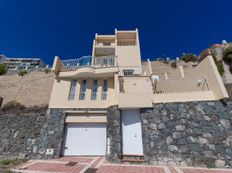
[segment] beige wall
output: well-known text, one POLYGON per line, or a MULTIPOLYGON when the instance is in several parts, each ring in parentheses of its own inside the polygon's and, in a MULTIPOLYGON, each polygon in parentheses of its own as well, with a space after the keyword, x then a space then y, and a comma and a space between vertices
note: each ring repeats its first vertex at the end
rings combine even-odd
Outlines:
POLYGON ((133 67, 138 70, 138 73, 141 73, 141 58, 140 51, 138 46, 117 46, 116 49, 116 54, 118 58, 118 64, 119 68, 129 68, 133 67))
POLYGON ((85 113, 79 114, 80 113, 70 114, 68 112, 65 122, 68 123, 106 123, 107 121, 106 114, 83 114, 85 113))
MULTIPOLYGON (((134 33, 136 41, 136 45, 132 46, 120 46, 116 45, 115 50, 115 54, 117 55, 118 59, 118 65, 121 72, 122 70, 123 69, 134 69, 136 74, 141 74, 142 72, 141 55, 140 51, 140 47, 139 40, 138 32, 137 29, 134 33)), ((126 34, 127 32, 125 30, 125 37, 126 39, 126 34)), ((123 31, 119 32, 122 34, 123 33, 124 35, 123 31)), ((128 32, 129 35, 132 32, 128 32)))
POLYGON ((152 88, 150 79, 147 77, 124 77, 122 78, 123 84, 123 92, 119 93, 118 96, 118 100, 119 108, 137 108, 148 107, 152 107, 152 88))
POLYGON ((212 56, 209 56, 203 60, 198 66, 193 69, 191 73, 193 75, 205 75, 207 78, 209 84, 209 88, 213 91, 215 99, 221 99, 227 97, 228 97, 228 95, 222 80, 220 75, 215 64, 213 59, 212 56))
POLYGON ((116 73, 118 72, 118 67, 105 67, 96 69, 91 67, 82 67, 84 68, 80 68, 75 70, 70 71, 62 72, 59 73, 59 77, 65 77, 63 78, 72 77, 83 78, 100 77, 98 78, 102 77, 105 77, 112 76, 116 73))
POLYGON ((52 90, 53 83, 54 79, 54 74, 52 73, 44 74, 46 73, 42 70, 43 71, 36 70, 38 71, 34 71, 30 72, 23 77, 19 76, 17 73, 13 74, 6 74, 2 76, 0 76, 0 96, 3 97, 3 104, 4 104, 10 101, 15 101, 15 100, 26 106, 32 106, 37 105, 48 104, 52 90))
POLYGON ((132 92, 130 93, 119 93, 118 96, 118 102, 119 108, 141 108, 152 107, 152 94, 144 92, 136 93, 137 92, 132 92))
POLYGON ((162 103, 175 102, 179 102, 196 101, 213 100, 215 100, 214 93, 211 91, 202 91, 200 92, 192 92, 174 93, 158 94, 154 94, 153 97, 153 103, 162 103))
POLYGON ((80 84, 82 80, 83 79, 77 79, 76 96, 74 100, 68 100, 69 91, 70 89, 70 85, 71 79, 58 79, 54 80, 53 89, 53 93, 52 91, 49 107, 52 108, 106 108, 110 106, 111 105, 115 104, 114 78, 108 78, 108 93, 107 100, 101 100, 101 95, 102 89, 103 79, 98 79, 98 91, 97 100, 91 100, 91 94, 93 83, 93 79, 87 79, 87 87, 85 100, 79 100, 80 84))
POLYGON ((140 92, 145 93, 143 92, 148 93, 152 93, 152 89, 151 80, 150 81, 149 77, 143 76, 145 77, 122 77, 123 81, 123 86, 125 93, 140 92))

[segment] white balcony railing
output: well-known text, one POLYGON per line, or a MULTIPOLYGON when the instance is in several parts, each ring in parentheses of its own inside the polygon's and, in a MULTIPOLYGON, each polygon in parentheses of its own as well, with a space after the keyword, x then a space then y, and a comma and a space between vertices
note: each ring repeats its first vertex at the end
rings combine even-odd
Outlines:
POLYGON ((121 39, 117 41, 117 45, 120 46, 135 46, 136 44, 136 40, 134 39, 121 39))
POLYGON ((115 46, 115 43, 113 42, 96 42, 96 46, 115 46))
POLYGON ((102 56, 98 57, 86 56, 76 59, 62 60, 63 64, 65 68, 65 69, 74 70, 83 67, 92 67, 96 68, 107 67, 117 66, 117 57, 114 55, 110 55, 108 56, 102 56))
POLYGON ((90 56, 84 56, 82 57, 77 59, 73 59, 63 60, 62 61, 65 67, 65 68, 70 69, 75 69, 81 67, 90 66, 91 64, 92 57, 90 56))
POLYGON ((154 82, 153 87, 154 94, 158 94, 173 93, 193 92, 206 91, 210 90, 209 89, 209 86, 206 77, 202 76, 198 76, 196 77, 191 77, 176 79, 172 79, 156 81, 154 82))
POLYGON ((104 67, 117 66, 117 59, 115 55, 111 55, 109 56, 103 56, 97 57, 93 57, 92 61, 93 60, 92 66, 93 65, 95 67, 104 67))

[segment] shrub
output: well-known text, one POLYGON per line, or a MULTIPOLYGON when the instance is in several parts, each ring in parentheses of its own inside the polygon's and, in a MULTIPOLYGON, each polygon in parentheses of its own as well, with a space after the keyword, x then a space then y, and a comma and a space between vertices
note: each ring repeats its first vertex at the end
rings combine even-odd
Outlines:
POLYGON ((189 53, 184 55, 180 58, 182 61, 189 62, 196 62, 197 60, 197 56, 191 53, 189 53))
POLYGON ((25 106, 20 103, 16 101, 11 101, 9 102, 4 105, 3 104, 2 111, 7 111, 11 109, 17 109, 21 110, 27 108, 25 106))
POLYGON ((170 62, 172 63, 170 64, 172 68, 177 68, 177 64, 176 61, 172 61, 174 62, 170 62))
POLYGON ((224 72, 225 72, 224 69, 223 63, 222 60, 218 60, 220 61, 215 61, 215 63, 217 67, 218 71, 221 76, 223 76, 224 72))
POLYGON ((18 74, 20 76, 24 76, 29 72, 27 70, 23 69, 24 70, 20 70, 18 74))
POLYGON ((47 68, 43 71, 47 74, 51 72, 51 69, 47 68))
POLYGON ((228 47, 223 51, 223 59, 225 62, 229 62, 232 61, 232 46, 228 47))
POLYGON ((0 168, 4 169, 4 173, 14 173, 9 170, 8 169, 14 166, 16 166, 28 161, 27 159, 17 159, 19 158, 10 160, 9 159, 7 160, 1 160, 0 163, 0 168))
POLYGON ((163 60, 162 63, 167 64, 169 64, 169 61, 167 60, 163 60))
POLYGON ((0 75, 2 75, 6 73, 7 72, 7 68, 6 64, 4 64, 0 63, 0 75))

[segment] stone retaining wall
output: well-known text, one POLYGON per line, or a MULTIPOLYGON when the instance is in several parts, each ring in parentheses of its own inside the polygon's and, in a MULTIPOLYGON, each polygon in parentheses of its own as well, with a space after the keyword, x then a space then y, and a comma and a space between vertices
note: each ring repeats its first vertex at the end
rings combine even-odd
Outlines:
POLYGON ((106 158, 110 161, 115 163, 119 163, 121 162, 122 152, 122 140, 121 121, 121 114, 119 108, 118 110, 118 106, 112 106, 108 108, 107 119, 107 139, 109 139, 107 143, 109 150, 106 158))
POLYGON ((199 102, 175 103, 155 104, 153 109, 142 110, 141 117, 143 141, 145 159, 148 163, 158 165, 204 166, 213 167, 232 167, 232 129, 231 125, 232 119, 232 102, 210 101, 212 102, 199 102))
POLYGON ((57 109, 53 109, 49 110, 45 107, 39 108, 35 107, 33 108, 28 108, 21 110, 17 109, 13 109, 4 112, 0 110, 0 159, 9 159, 20 158, 37 159, 56 158, 60 156, 62 140, 63 139, 64 125, 65 114, 63 110, 57 109), (53 153, 46 153, 48 149, 54 149, 53 153))

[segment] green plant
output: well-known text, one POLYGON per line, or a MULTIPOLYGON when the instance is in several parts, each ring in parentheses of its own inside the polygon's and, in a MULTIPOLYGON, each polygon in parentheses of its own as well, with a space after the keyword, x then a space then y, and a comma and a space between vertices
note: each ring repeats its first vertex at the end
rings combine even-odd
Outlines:
POLYGON ((225 50, 224 48, 223 55, 222 57, 225 62, 231 62, 232 60, 232 46, 230 46, 231 47, 227 47, 225 50))
POLYGON ((230 72, 231 74, 232 72, 232 46, 231 46, 227 47, 227 48, 223 50, 222 58, 225 63, 228 64, 230 72))
POLYGON ((172 63, 170 64, 172 68, 177 68, 177 64, 176 61, 172 61, 174 62, 170 62, 172 63))
POLYGON ((51 72, 51 69, 47 68, 43 71, 47 74, 51 72))
POLYGON ((220 61, 216 61, 215 63, 217 67, 218 71, 221 76, 223 76, 224 72, 225 72, 224 69, 224 68, 222 60, 218 60, 220 61))
POLYGON ((183 61, 188 62, 196 62, 197 60, 197 56, 191 53, 186 53, 188 54, 184 54, 180 59, 183 61))
POLYGON ((2 75, 6 73, 7 72, 7 68, 6 64, 4 64, 0 63, 0 75, 2 75))
POLYGON ((0 171, 4 171, 4 173, 12 173, 9 169, 14 166, 16 166, 28 161, 27 159, 21 159, 15 158, 17 159, 8 160, 10 159, 4 160, 0 160, 0 168, 1 168, 4 170, 0 170, 0 171))
POLYGON ((14 101, 9 101, 11 102, 7 102, 4 106, 3 104, 2 111, 7 111, 11 109, 20 109, 21 110, 27 108, 25 106, 18 102, 14 101))
POLYGON ((20 70, 18 74, 20 76, 24 76, 29 72, 27 70, 23 69, 24 70, 20 70))
POLYGON ((207 163, 206 162, 207 168, 211 169, 217 167, 212 163, 207 163))
POLYGON ((167 64, 169 64, 169 61, 167 60, 163 60, 162 63, 167 64))

